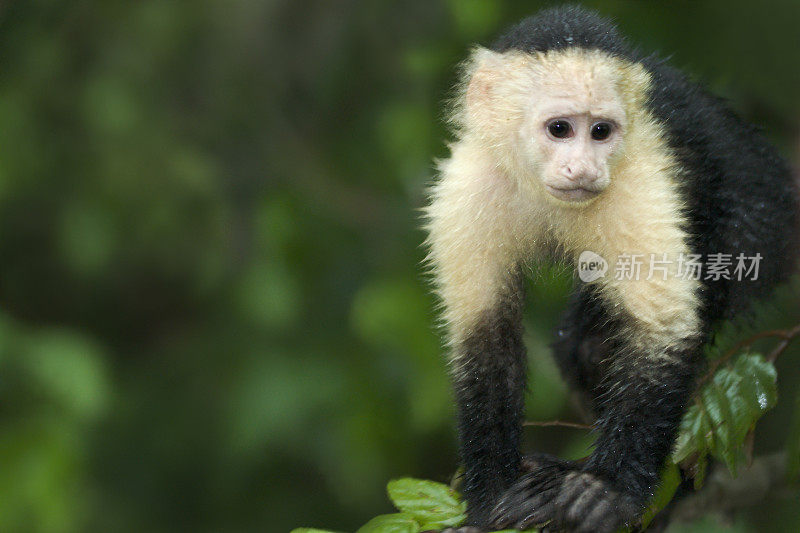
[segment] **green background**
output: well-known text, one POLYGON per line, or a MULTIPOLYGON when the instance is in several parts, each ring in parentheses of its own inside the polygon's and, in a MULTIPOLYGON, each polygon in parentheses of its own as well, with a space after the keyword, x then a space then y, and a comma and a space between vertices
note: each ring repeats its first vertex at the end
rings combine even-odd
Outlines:
MULTIPOLYGON (((383 493, 386 480, 403 474, 447 481, 456 467, 451 401, 428 283, 423 270, 419 212, 435 158, 448 155, 441 106, 455 80, 455 66, 475 43, 488 43, 507 25, 551 2, 427 1, 56 1, 32 0, 0 3, 0 531, 284 531, 303 525, 350 531, 391 506, 383 493)), ((587 1, 618 21, 624 33, 647 50, 656 50, 727 98, 741 114, 763 126, 785 155, 798 162, 800 105, 800 3, 790 0, 765 1, 587 1)), ((569 285, 568 276, 556 269, 531 288, 526 337, 531 357, 530 419, 577 418, 546 349, 569 285)), ((800 381, 796 345, 778 361, 782 402, 758 427, 756 452, 782 448, 800 381)), ((735 519, 735 531, 791 531, 800 519, 797 489, 772 498, 735 519)), ((580 430, 547 428, 528 432, 530 447, 575 456, 585 455, 590 437, 580 430)), ((800 321, 796 290, 768 322, 771 328, 800 321)), ((691 531, 712 531, 711 521, 691 531)))

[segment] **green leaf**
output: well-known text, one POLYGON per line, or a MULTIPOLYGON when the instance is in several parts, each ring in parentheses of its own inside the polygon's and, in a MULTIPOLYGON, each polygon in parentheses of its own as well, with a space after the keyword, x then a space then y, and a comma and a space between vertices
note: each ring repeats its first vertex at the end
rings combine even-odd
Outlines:
POLYGON ((460 501, 458 493, 446 485, 432 481, 409 478, 402 478, 388 482, 387 489, 389 497, 398 509, 410 515, 426 528, 440 528, 460 525, 466 518, 466 503, 460 501))
POLYGON ((743 454, 742 446, 748 434, 763 414, 774 406, 777 400, 776 372, 774 366, 758 354, 741 354, 731 366, 719 369, 708 384, 699 392, 697 403, 688 410, 683 420, 672 458, 677 463, 685 460, 696 454, 698 467, 695 482, 701 484, 707 461, 706 455, 711 454, 726 464, 731 472, 735 474, 743 454))
POLYGON ((642 529, 645 529, 656 515, 669 504, 681 482, 680 472, 677 466, 673 462, 668 462, 661 477, 661 482, 652 501, 649 506, 642 519, 642 529))
POLYGON ((672 456, 672 461, 679 463, 685 460, 692 454, 698 451, 700 447, 696 437, 699 432, 697 427, 700 423, 702 417, 697 405, 692 405, 687 411, 682 421, 672 456))
POLYGON ((756 396, 750 399, 758 403, 758 408, 761 413, 765 412, 774 406, 777 402, 777 374, 773 364, 764 360, 762 356, 756 354, 752 354, 745 357, 738 358, 733 369, 742 376, 752 376, 752 383, 756 392, 756 396))
POLYGON ((694 479, 694 489, 699 490, 703 485, 706 477, 708 464, 708 458, 707 454, 702 454, 698 459, 696 465, 694 479))
POLYGON ((293 529, 290 533, 335 533, 335 532, 328 530, 324 530, 312 528, 308 528, 302 527, 301 528, 297 528, 293 529))
POLYGON ((406 513, 396 513, 392 514, 379 515, 357 530, 357 533, 417 533, 422 530, 420 524, 414 520, 412 516, 406 513))
POLYGON ((731 471, 735 471, 736 466, 735 445, 735 436, 731 426, 734 422, 734 416, 731 407, 731 399, 726 396, 726 391, 714 381, 702 391, 702 402, 707 415, 711 420, 714 437, 711 448, 721 459, 725 461, 731 471))

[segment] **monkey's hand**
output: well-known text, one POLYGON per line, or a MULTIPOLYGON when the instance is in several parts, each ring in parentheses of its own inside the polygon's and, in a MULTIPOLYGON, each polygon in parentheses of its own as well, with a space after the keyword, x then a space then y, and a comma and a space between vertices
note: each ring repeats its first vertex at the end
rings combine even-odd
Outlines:
POLYGON ((513 527, 521 530, 538 526, 542 532, 565 531, 580 533, 612 533, 635 522, 643 508, 638 498, 615 487, 595 474, 584 470, 576 463, 541 454, 523 459, 524 474, 501 498, 491 514, 492 525, 499 529, 513 527))

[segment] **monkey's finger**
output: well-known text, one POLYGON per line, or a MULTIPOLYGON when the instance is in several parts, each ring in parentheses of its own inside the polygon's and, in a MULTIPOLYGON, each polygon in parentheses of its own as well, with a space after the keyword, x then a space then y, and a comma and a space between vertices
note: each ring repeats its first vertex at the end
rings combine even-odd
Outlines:
POLYGON ((576 491, 565 495, 565 499, 561 507, 563 515, 562 519, 566 524, 573 525, 581 523, 584 518, 591 513, 603 498, 604 492, 604 487, 600 484, 589 484, 589 485, 581 487, 576 491))

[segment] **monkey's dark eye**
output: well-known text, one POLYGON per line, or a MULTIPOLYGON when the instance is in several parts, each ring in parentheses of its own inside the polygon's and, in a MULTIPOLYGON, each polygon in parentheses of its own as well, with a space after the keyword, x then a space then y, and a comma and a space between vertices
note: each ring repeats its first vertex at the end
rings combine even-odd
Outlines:
POLYGON ((554 120, 553 122, 549 123, 547 127, 550 134, 551 135, 556 138, 564 138, 568 137, 572 135, 572 128, 569 122, 565 120, 554 120))
POLYGON ((611 123, 603 122, 598 122, 592 126, 591 133, 592 139, 600 141, 606 139, 610 136, 612 129, 611 123))

